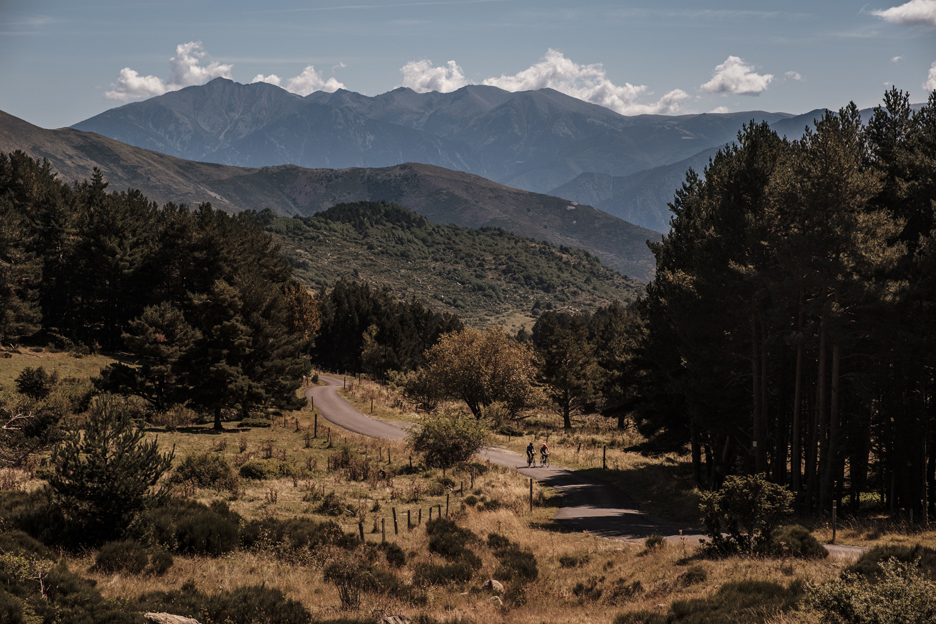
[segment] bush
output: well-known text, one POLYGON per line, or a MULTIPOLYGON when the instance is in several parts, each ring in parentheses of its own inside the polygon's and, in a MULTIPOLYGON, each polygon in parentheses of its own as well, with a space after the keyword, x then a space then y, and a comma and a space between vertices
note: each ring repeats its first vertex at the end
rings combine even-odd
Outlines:
POLYGON ((418 586, 439 585, 445 585, 460 582, 467 582, 471 580, 477 568, 474 568, 466 562, 460 561, 459 562, 440 565, 430 565, 422 566, 415 571, 413 578, 413 583, 418 586))
POLYGON ((535 581, 538 577, 538 569, 536 557, 532 551, 522 549, 512 546, 497 553, 499 564, 498 568, 495 572, 494 577, 499 580, 512 580, 522 583, 535 581))
POLYGON ((913 546, 888 545, 884 546, 876 546, 861 555, 856 562, 845 568, 843 574, 865 577, 872 581, 878 580, 882 573, 882 564, 891 559, 906 563, 915 562, 927 579, 931 581, 936 581, 936 550, 918 545, 913 546))
POLYGON ((390 542, 382 542, 379 547, 384 553, 388 565, 395 568, 399 568, 406 564, 406 555, 402 548, 398 545, 390 542))
POLYGON ((102 546, 95 559, 94 569, 106 573, 124 572, 134 575, 141 574, 149 563, 149 555, 145 547, 133 540, 116 541, 108 542, 102 546))
POLYGON ((808 605, 817 613, 824 624, 847 622, 851 624, 876 624, 880 623, 911 624, 936 621, 936 583, 925 578, 917 562, 905 562, 892 558, 880 564, 878 575, 859 576, 846 572, 843 577, 809 589, 808 605))
POLYGON ((312 621, 309 612, 297 601, 285 598, 284 594, 278 589, 261 586, 246 586, 209 595, 198 590, 192 582, 184 584, 181 589, 168 592, 156 592, 144 595, 137 600, 136 611, 168 612, 197 619, 202 622, 223 622, 227 624, 253 624, 259 622, 266 624, 308 624, 312 621))
POLYGON ((51 460, 53 468, 49 480, 53 503, 71 525, 84 529, 84 541, 101 540, 121 535, 129 524, 141 513, 162 503, 168 498, 168 489, 156 487, 161 477, 171 466, 173 453, 161 454, 156 440, 144 441, 145 433, 137 424, 141 413, 127 401, 111 395, 98 396, 83 432, 75 430, 54 450, 51 460))
POLYGON ((662 549, 666 544, 665 538, 661 534, 655 533, 646 538, 644 544, 647 551, 652 551, 658 549, 662 549))
POLYGON ((565 568, 576 568, 588 562, 589 557, 587 554, 578 556, 572 555, 565 555, 560 557, 559 560, 560 567, 565 568))
POLYGON ((687 586, 707 582, 708 576, 706 569, 699 565, 695 565, 690 567, 682 574, 678 578, 678 580, 682 585, 687 586))
POLYGON ((206 488, 210 487, 215 489, 236 492, 238 488, 237 477, 232 467, 224 457, 216 453, 205 452, 187 455, 175 469, 171 479, 172 483, 181 483, 187 481, 194 481, 199 487, 206 488))
POLYGON ((768 550, 774 556, 814 559, 826 558, 829 554, 828 550, 814 537, 808 529, 799 525, 787 525, 780 528, 772 535, 768 550))
POLYGON ((794 494, 785 487, 769 482, 764 474, 757 475, 729 476, 718 491, 704 493, 700 505, 707 534, 710 538, 709 549, 718 553, 746 552, 751 554, 768 546, 774 529, 781 518, 790 514, 794 494))
POLYGON ((227 509, 225 504, 217 505, 209 508, 199 503, 188 501, 174 501, 169 505, 153 510, 144 515, 131 531, 135 535, 140 539, 148 539, 174 552, 218 556, 235 549, 240 541, 238 528, 240 517, 227 509))
POLYGON ((272 425, 272 421, 268 419, 264 418, 257 418, 256 417, 243 419, 239 424, 239 427, 244 428, 270 428, 272 425))
POLYGON ((254 480, 270 480, 293 476, 294 469, 292 465, 282 461, 272 460, 257 460, 251 460, 245 463, 240 467, 239 472, 241 477, 254 480))
POLYGON ((24 368, 15 380, 16 387, 18 392, 38 401, 48 397, 52 389, 57 382, 57 373, 48 374, 42 366, 34 367, 28 367, 24 368))
POLYGON ((415 453, 422 455, 424 463, 429 467, 442 468, 449 468, 459 463, 467 461, 487 443, 488 431, 482 422, 475 418, 456 411, 444 411, 437 415, 425 418, 422 423, 412 428, 408 434, 409 442, 415 453))
POLYGON ((273 517, 249 522, 241 529, 241 544, 246 548, 260 549, 272 546, 281 552, 288 551, 295 553, 303 549, 311 550, 327 544, 344 548, 352 548, 359 543, 354 534, 345 534, 335 522, 329 521, 320 523, 308 518, 296 518, 282 521, 273 517))
POLYGON ((339 516, 344 515, 347 509, 347 505, 343 502, 339 496, 333 492, 329 492, 323 499, 321 503, 316 508, 316 513, 329 516, 339 516))

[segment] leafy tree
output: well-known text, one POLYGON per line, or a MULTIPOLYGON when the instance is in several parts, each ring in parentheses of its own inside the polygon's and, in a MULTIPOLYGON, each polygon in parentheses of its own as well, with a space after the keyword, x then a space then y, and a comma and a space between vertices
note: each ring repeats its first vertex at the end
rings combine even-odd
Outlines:
POLYGON ((534 326, 533 333, 538 356, 539 368, 537 380, 545 386, 546 395, 559 409, 562 416, 564 429, 572 429, 571 417, 573 413, 584 410, 586 406, 596 400, 601 374, 595 355, 595 346, 589 342, 588 329, 585 321, 578 315, 564 317, 554 312, 548 312, 540 317, 534 326))
POLYGON ((531 348, 512 339, 500 329, 481 330, 467 328, 461 331, 445 334, 427 353, 427 378, 429 382, 435 384, 443 394, 465 402, 477 419, 482 417, 484 409, 496 402, 503 403, 512 415, 532 405, 535 399, 534 380, 536 371, 535 357, 531 348))
POLYGON ((438 414, 426 417, 418 425, 411 429, 408 435, 409 443, 416 453, 422 455, 426 466, 437 468, 449 468, 457 464, 467 461, 486 444, 488 437, 488 428, 482 421, 457 411, 445 410, 438 414))
POLYGON ((17 391, 37 401, 45 398, 49 395, 57 381, 57 373, 53 372, 51 375, 45 371, 44 367, 40 366, 36 367, 27 367, 22 370, 15 380, 17 391))
POLYGON ((157 440, 144 441, 145 434, 139 424, 140 412, 125 399, 111 395, 101 395, 95 402, 83 431, 73 430, 53 452, 51 459, 52 470, 48 480, 54 505, 68 523, 83 528, 88 542, 120 536, 137 515, 164 502, 170 493, 166 487, 157 487, 161 477, 171 466, 174 452, 160 453, 157 440))
POLYGON ((770 544, 772 534, 780 519, 792 512, 793 493, 783 486, 769 482, 764 474, 739 476, 729 476, 719 490, 704 493, 700 505, 707 533, 711 540, 712 547, 720 551, 740 550, 751 553, 770 544))

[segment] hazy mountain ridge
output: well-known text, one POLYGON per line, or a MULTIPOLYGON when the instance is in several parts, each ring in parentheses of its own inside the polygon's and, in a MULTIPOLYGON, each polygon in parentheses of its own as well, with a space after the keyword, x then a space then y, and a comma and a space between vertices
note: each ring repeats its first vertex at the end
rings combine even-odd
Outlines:
POLYGON ((469 227, 495 226, 537 240, 588 250, 608 266, 624 274, 646 281, 652 277, 654 262, 645 241, 659 239, 660 234, 633 225, 588 206, 574 206, 569 200, 512 189, 473 175, 427 165, 409 164, 379 169, 308 169, 292 166, 245 168, 187 161, 151 151, 140 149, 94 134, 69 129, 45 130, 0 112, 0 151, 10 152, 19 148, 34 157, 48 158, 60 178, 71 181, 89 178, 95 165, 103 171, 111 189, 137 188, 157 203, 175 202, 195 205, 205 200, 226 211, 269 208, 278 214, 307 216, 342 202, 391 200, 422 214, 434 222, 469 227))
MULTIPOLYGON (((518 189, 548 193, 587 172, 622 177, 681 161, 733 140, 742 124, 754 120, 776 124, 796 117, 785 113, 751 112, 673 116, 647 115, 627 117, 550 89, 512 93, 491 86, 471 85, 450 93, 417 93, 404 87, 372 97, 342 90, 333 93, 315 92, 304 98, 263 82, 245 85, 219 78, 211 82, 119 107, 76 124, 72 128, 95 132, 135 145, 188 159, 251 167, 291 164, 308 168, 386 167, 408 162, 418 162, 472 173, 518 189)), ((665 202, 646 215, 630 212, 638 223, 647 227, 659 226, 658 212, 665 211, 665 202)), ((673 187, 646 196, 672 195, 673 187)))

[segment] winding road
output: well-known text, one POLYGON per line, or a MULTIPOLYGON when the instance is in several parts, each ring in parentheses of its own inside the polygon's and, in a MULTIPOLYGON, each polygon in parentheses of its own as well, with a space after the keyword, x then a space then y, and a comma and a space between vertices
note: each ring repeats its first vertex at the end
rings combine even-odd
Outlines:
MULTIPOLYGON (((569 531, 589 533, 596 536, 632 542, 641 542, 651 535, 660 534, 670 541, 685 539, 692 543, 705 537, 699 530, 677 527, 656 521, 640 510, 638 503, 620 489, 573 470, 554 466, 528 468, 524 457, 503 448, 489 447, 478 453, 483 459, 514 470, 556 490, 563 496, 563 504, 554 519, 569 531)), ((363 415, 337 393, 344 381, 335 377, 319 376, 327 385, 305 389, 305 396, 319 409, 326 420, 345 429, 365 436, 390 440, 405 440, 410 423, 383 421, 363 415)), ((859 547, 826 545, 832 555, 856 557, 866 549, 859 547)))

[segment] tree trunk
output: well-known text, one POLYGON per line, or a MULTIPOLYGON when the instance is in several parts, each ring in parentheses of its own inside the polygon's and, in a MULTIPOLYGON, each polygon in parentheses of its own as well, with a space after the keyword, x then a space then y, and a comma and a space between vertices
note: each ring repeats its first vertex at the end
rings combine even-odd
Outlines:
POLYGON ((825 459, 826 441, 826 414, 825 410, 826 394, 826 338, 825 319, 820 320, 820 335, 817 380, 817 392, 815 410, 815 428, 811 442, 814 446, 813 453, 813 459, 807 469, 808 474, 807 491, 810 506, 815 506, 815 499, 819 485, 819 477, 823 471, 825 459))
POLYGON ((760 360, 759 348, 760 344, 757 329, 756 315, 752 311, 751 318, 752 375, 752 438, 754 473, 764 472, 761 459, 762 447, 762 436, 760 412, 761 404, 761 389, 760 360))
POLYGON ((798 329, 800 336, 800 340, 797 348, 793 413, 793 419, 791 435, 792 446, 791 451, 791 490, 799 497, 801 486, 801 462, 802 458, 801 441, 801 418, 804 350, 802 343, 803 337, 803 294, 801 290, 799 302, 798 329))
POLYGON ((839 416, 841 347, 838 343, 832 345, 831 384, 831 394, 828 429, 829 431, 824 472, 820 489, 820 512, 831 511, 831 504, 835 494, 835 481, 837 473, 838 457, 839 416))

